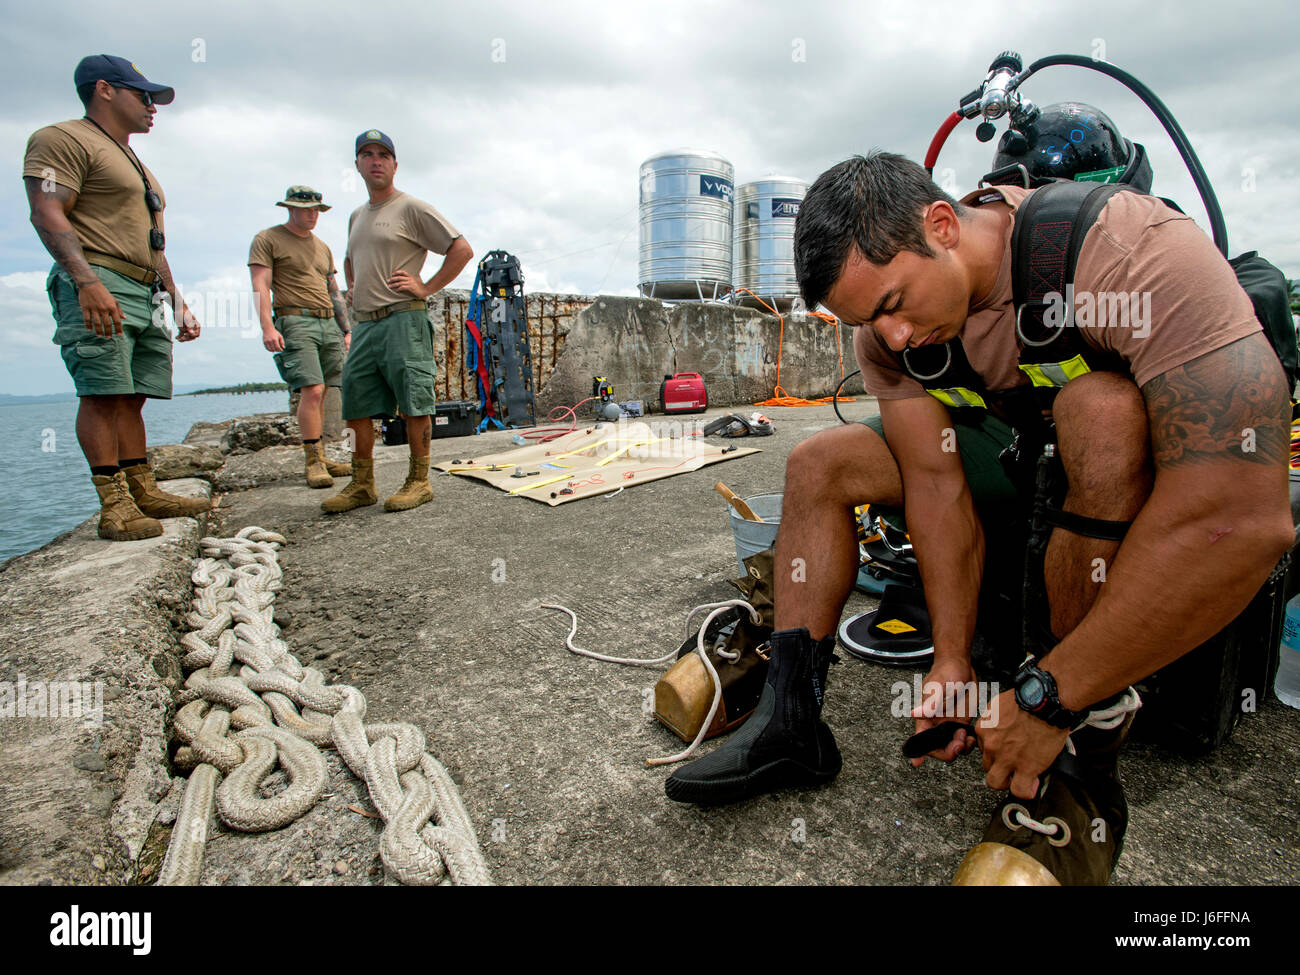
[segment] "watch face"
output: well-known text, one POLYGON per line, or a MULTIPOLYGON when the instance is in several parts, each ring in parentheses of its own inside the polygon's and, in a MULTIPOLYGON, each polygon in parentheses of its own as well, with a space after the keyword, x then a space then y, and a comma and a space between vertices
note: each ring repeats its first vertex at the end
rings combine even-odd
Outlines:
POLYGON ((1031 709, 1039 707, 1045 699, 1045 689, 1041 680, 1033 675, 1029 675, 1017 686, 1017 694, 1024 706, 1031 709))

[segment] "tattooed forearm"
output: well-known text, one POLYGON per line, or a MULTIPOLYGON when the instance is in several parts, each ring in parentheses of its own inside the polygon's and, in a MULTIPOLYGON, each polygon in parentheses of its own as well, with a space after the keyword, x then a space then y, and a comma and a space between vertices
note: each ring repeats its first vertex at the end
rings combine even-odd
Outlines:
POLYGON ((1289 456, 1290 430, 1290 402, 1281 365, 1262 333, 1244 338, 1156 377, 1143 386, 1151 432, 1152 455, 1158 470, 1229 457, 1262 465, 1285 465, 1289 456))
POLYGON ((44 181, 31 177, 24 177, 31 211, 31 221, 45 247, 55 261, 63 267, 79 287, 99 281, 85 259, 79 239, 66 214, 75 200, 75 194, 65 187, 52 182, 47 190, 44 181))
POLYGON ((348 315, 347 305, 338 288, 335 275, 331 273, 327 277, 329 292, 337 324, 341 331, 346 334, 353 328, 348 315))

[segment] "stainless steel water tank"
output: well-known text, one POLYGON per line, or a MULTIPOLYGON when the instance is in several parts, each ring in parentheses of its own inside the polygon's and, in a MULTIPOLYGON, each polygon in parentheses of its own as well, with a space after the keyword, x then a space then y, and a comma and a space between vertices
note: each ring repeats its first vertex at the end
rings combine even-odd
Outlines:
MULTIPOLYGON (((733 240, 734 244, 733 283, 736 289, 745 288, 784 312, 799 293, 793 259, 793 241, 795 220, 809 185, 806 181, 792 177, 770 176, 740 186, 735 195, 733 240)), ((737 291, 736 298, 739 303, 755 304, 751 296, 737 291)))
POLYGON ((717 153, 704 150, 680 149, 657 154, 643 162, 640 168, 639 250, 639 285, 644 295, 672 300, 718 298, 730 290, 732 277, 732 236, 734 169, 731 163, 717 153))

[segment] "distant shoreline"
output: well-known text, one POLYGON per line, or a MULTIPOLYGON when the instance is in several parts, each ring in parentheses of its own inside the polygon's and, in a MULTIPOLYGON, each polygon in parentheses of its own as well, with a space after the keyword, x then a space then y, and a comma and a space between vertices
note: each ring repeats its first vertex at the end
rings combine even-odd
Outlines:
POLYGON ((278 391, 288 391, 287 383, 279 383, 250 383, 231 386, 208 388, 177 394, 185 396, 256 393, 278 391))
MULTIPOLYGON (((262 382, 228 386, 175 391, 173 398, 184 396, 236 394, 287 391, 287 384, 283 383, 262 382)), ((74 392, 26 395, 0 394, 0 407, 14 405, 27 405, 70 402, 74 402, 78 399, 74 392)))

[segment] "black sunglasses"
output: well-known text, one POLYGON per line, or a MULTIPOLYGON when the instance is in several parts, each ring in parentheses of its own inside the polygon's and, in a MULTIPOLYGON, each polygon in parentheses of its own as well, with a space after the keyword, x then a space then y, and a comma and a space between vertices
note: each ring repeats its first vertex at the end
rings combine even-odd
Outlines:
POLYGON ((131 91, 139 97, 145 107, 150 107, 154 105, 154 100, 151 94, 145 91, 127 86, 116 86, 112 86, 119 90, 126 90, 131 91))
POLYGON ((322 194, 319 192, 310 192, 298 191, 288 195, 287 199, 294 200, 299 200, 317 202, 322 202, 322 194))

